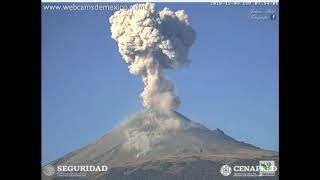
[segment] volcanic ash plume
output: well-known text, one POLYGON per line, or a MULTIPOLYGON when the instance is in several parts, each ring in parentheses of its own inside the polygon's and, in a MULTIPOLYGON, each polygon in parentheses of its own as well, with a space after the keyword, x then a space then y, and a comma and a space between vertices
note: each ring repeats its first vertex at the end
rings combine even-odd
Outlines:
POLYGON ((142 76, 144 86, 144 90, 140 95, 143 101, 143 106, 148 109, 173 110, 177 109, 180 103, 179 97, 176 96, 175 91, 174 84, 163 76, 163 69, 175 69, 189 64, 188 51, 194 42, 195 38, 195 33, 190 24, 187 14, 182 10, 174 12, 166 8, 159 12, 156 9, 155 4, 148 3, 146 4, 136 4, 130 9, 117 11, 110 18, 112 38, 118 42, 119 51, 127 64, 129 64, 129 73, 142 76))

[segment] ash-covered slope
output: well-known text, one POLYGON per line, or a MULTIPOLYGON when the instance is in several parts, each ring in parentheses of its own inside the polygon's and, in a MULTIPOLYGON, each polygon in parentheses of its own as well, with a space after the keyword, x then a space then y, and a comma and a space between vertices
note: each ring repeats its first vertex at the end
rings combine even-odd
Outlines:
MULTIPOLYGON (((267 158, 277 159, 277 153, 261 149, 252 145, 238 141, 223 133, 220 129, 210 130, 198 123, 192 121, 177 112, 172 112, 168 113, 151 111, 146 111, 138 114, 94 143, 73 152, 49 164, 56 166, 59 165, 106 165, 110 168, 106 173, 100 174, 95 174, 96 178, 107 179, 148 179, 153 172, 160 179, 170 179, 170 173, 173 173, 172 178, 178 177, 179 173, 190 173, 188 168, 193 167, 199 167, 202 171, 206 171, 206 166, 213 162, 208 168, 217 167, 223 162, 230 161, 230 163, 241 160, 255 160, 267 158)), ((212 170, 207 169, 209 174, 196 172, 198 178, 208 175, 208 180, 212 170)), ((219 169, 214 172, 219 174, 219 169)), ((184 179, 188 179, 187 177, 181 178, 184 179)), ((152 175, 153 179, 157 179, 152 175)))

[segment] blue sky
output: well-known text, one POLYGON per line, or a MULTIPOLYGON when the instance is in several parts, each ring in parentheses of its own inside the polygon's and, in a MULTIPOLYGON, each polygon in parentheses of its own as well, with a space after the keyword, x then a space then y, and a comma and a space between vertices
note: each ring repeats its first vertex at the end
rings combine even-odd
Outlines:
MULTIPOLYGON (((197 34, 196 42, 190 50, 191 65, 187 68, 167 72, 167 76, 175 82, 176 89, 182 103, 178 111, 191 119, 199 122, 211 129, 220 128, 227 134, 239 140, 267 149, 278 150, 278 95, 278 62, 279 50, 278 41, 279 35, 278 6, 211 6, 206 3, 178 4, 157 4, 160 11, 166 6, 173 10, 185 9, 197 34), (249 18, 250 11, 257 8, 264 10, 268 9, 276 10, 277 20, 254 20, 249 18)), ((116 42, 112 39, 108 19, 115 11, 42 11, 42 164, 46 164, 74 150, 93 142, 108 132, 133 113, 143 109, 140 101, 139 95, 143 88, 141 78, 129 74, 127 66, 121 58, 116 42)))

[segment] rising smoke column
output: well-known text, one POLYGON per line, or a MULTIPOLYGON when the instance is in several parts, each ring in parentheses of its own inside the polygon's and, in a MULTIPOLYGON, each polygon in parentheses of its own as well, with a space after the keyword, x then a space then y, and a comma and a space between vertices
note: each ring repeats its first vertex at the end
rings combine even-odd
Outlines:
POLYGON ((136 4, 130 9, 117 11, 110 18, 112 38, 118 42, 119 51, 127 64, 129 64, 129 72, 134 75, 141 75, 144 85, 144 90, 140 95, 143 101, 143 106, 148 109, 174 110, 177 109, 180 103, 179 97, 175 93, 174 84, 163 76, 163 69, 175 69, 189 64, 188 53, 189 49, 195 41, 195 33, 190 25, 188 17, 185 11, 181 10, 174 12, 166 8, 159 12, 156 9, 155 4, 148 3, 146 4, 136 4))

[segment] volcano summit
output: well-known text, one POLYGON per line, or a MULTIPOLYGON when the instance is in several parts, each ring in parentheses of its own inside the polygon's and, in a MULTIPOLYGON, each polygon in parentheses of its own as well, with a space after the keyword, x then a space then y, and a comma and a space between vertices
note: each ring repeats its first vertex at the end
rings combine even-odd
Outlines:
MULTIPOLYGON (((127 121, 107 134, 97 141, 89 145, 68 154, 54 161, 50 164, 55 167, 63 165, 92 165, 96 166, 101 165, 108 165, 108 171, 104 172, 87 172, 85 177, 81 177, 83 179, 96 179, 139 180, 156 180, 161 179, 196 180, 200 179, 204 180, 225 178, 220 173, 220 167, 225 164, 233 165, 256 165, 261 160, 274 160, 278 164, 278 154, 272 151, 264 150, 249 144, 235 140, 219 129, 211 130, 198 123, 193 121, 174 111, 170 112, 161 112, 148 110, 137 114, 127 121)), ((63 179, 67 177, 47 176, 43 175, 43 179, 63 179)), ((274 177, 259 177, 259 179, 270 178, 276 178, 274 177)), ((78 179, 79 177, 68 177, 68 179, 78 179)))

